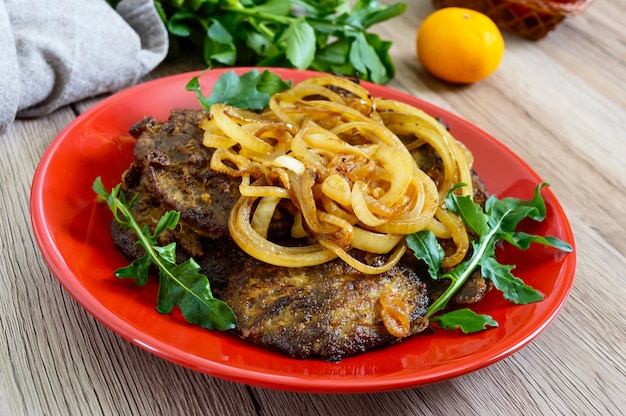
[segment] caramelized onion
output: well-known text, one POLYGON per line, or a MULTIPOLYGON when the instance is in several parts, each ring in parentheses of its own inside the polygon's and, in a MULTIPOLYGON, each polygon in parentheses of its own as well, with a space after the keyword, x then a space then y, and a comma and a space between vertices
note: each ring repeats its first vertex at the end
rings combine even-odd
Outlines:
POLYGON ((385 294, 379 299, 382 307, 381 312, 383 323, 390 334, 398 338, 406 337, 409 333, 410 329, 411 315, 412 309, 410 305, 404 300, 392 295, 385 294))
MULTIPOLYGON (((431 229, 438 238, 452 238, 457 250, 445 258, 446 265, 452 266, 466 253, 469 245, 466 231, 457 215, 445 210, 442 201, 458 181, 468 184, 458 192, 471 196, 471 153, 453 138, 439 122, 419 109, 397 101, 373 98, 364 87, 345 78, 324 76, 312 78, 271 97, 269 107, 262 112, 254 113, 219 104, 212 106, 209 119, 200 126, 205 130, 204 145, 215 148, 211 163, 212 170, 242 178, 240 189, 241 197, 230 216, 229 229, 234 240, 247 253, 270 264, 289 267, 316 265, 339 257, 363 273, 381 273, 397 263, 406 249, 403 236, 425 229, 431 229), (292 237, 301 239, 302 246, 288 247, 269 241, 267 234, 276 209, 285 200, 293 212, 292 237), (425 145, 430 145, 441 159, 444 174, 437 184, 419 168, 410 151, 425 145), (387 260, 380 267, 364 263, 353 256, 352 249, 386 256, 387 260)), ((398 314, 389 312, 389 323, 396 322, 396 333, 403 333, 405 329, 398 314)))
POLYGON ((232 238, 246 253, 264 262, 278 266, 287 267, 301 267, 312 266, 322 264, 337 257, 332 251, 326 249, 319 244, 310 245, 298 247, 287 247, 276 244, 259 235, 252 227, 250 220, 254 198, 242 197, 237 202, 231 213, 229 223, 229 230, 232 238))

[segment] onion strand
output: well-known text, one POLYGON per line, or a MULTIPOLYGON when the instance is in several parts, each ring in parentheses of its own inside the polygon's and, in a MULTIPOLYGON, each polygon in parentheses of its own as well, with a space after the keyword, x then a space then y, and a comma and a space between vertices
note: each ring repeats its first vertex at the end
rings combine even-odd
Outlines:
MULTIPOLYGON (((205 131, 204 145, 215 149, 211 161, 212 170, 241 178, 240 198, 230 216, 229 227, 232 238, 245 252, 262 261, 279 266, 294 267, 317 265, 338 257, 361 272, 369 274, 382 273, 397 264, 406 250, 404 236, 429 228, 439 238, 452 240, 457 249, 444 259, 447 268, 461 261, 469 246, 467 234, 461 220, 441 204, 447 194, 459 181, 467 184, 456 192, 472 196, 471 175, 472 155, 437 120, 420 109, 398 101, 372 97, 364 87, 348 79, 332 76, 312 77, 271 98, 269 107, 262 112, 254 113, 219 104, 211 106, 210 118, 200 126, 205 131), (284 246, 269 240, 270 224, 279 209, 288 209, 294 219, 291 225, 292 238, 299 238, 301 245, 284 246), (412 152, 418 152, 429 145, 438 155, 444 173, 436 182, 419 168, 412 152), (384 264, 374 266, 358 260, 353 249, 385 256, 384 264)), ((401 322, 396 313, 390 322, 401 322)), ((404 332, 404 325, 400 323, 396 331, 404 332)))

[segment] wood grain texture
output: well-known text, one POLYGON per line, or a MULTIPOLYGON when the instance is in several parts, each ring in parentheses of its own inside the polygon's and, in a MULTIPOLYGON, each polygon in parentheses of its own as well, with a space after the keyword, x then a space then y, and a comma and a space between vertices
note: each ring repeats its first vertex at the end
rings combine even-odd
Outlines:
MULTIPOLYGON (((99 96, 62 109, 44 118, 17 121, 6 135, 0 137, 0 411, 0 415, 351 415, 530 415, 617 415, 626 412, 626 306, 626 80, 626 0, 596 1, 584 15, 568 19, 546 38, 535 43, 507 34, 505 59, 494 76, 471 86, 451 86, 429 76, 417 62, 414 49, 416 27, 433 10, 429 1, 410 2, 407 12, 399 18, 375 27, 382 38, 393 40, 392 54, 398 73, 389 86, 420 97, 457 114, 491 134, 528 162, 551 186, 571 221, 577 244, 577 273, 571 296, 557 319, 529 346, 490 367, 451 380, 419 388, 373 394, 324 395, 275 391, 242 385, 200 374, 165 361, 122 339, 91 317, 59 285, 40 256, 30 225, 29 208, 30 185, 40 157, 59 131, 79 114, 103 98, 99 96)), ((166 62, 145 80, 202 67, 197 62, 166 62)))

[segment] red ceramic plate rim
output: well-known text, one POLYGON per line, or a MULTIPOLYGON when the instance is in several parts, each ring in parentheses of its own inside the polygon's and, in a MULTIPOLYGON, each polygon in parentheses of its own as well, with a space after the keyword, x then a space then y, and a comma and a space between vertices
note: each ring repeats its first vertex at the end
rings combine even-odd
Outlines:
MULTIPOLYGON (((480 313, 491 313, 500 323, 499 327, 471 335, 437 330, 432 334, 420 335, 395 345, 332 363, 315 360, 297 360, 265 350, 225 334, 200 329, 186 324, 177 314, 159 315, 154 308, 155 284, 141 289, 113 277, 112 271, 126 264, 112 247, 108 229, 110 214, 102 204, 96 204, 91 185, 96 176, 102 176, 106 186, 114 186, 132 158, 132 140, 127 132, 130 125, 146 116, 164 119, 172 108, 199 108, 194 94, 185 90, 186 82, 198 74, 204 91, 208 91, 221 74, 232 68, 176 75, 144 83, 108 97, 75 119, 56 137, 43 156, 34 177, 31 193, 31 220, 36 239, 44 259, 56 278, 84 309, 120 336, 158 356, 199 372, 241 383, 274 389, 323 393, 348 393, 384 391, 425 385, 463 375, 499 361, 527 345, 551 323, 563 307, 572 287, 575 271, 575 252, 566 254, 540 247, 523 252, 505 246, 497 254, 502 263, 518 265, 513 273, 545 294, 544 301, 529 305, 512 305, 493 290, 475 310, 480 313)), ((542 179, 522 160, 501 143, 477 127, 451 113, 408 94, 365 82, 364 86, 374 95, 404 101, 440 118, 450 127, 450 131, 474 153, 476 169, 492 193, 529 199, 542 179)), ((563 209, 549 188, 542 191, 548 210, 548 218, 540 224, 524 224, 531 232, 554 235, 574 245, 572 230, 563 209)), ((285 69, 270 69, 284 78, 296 82, 320 73, 285 69)), ((239 74, 252 68, 236 68, 239 74)))

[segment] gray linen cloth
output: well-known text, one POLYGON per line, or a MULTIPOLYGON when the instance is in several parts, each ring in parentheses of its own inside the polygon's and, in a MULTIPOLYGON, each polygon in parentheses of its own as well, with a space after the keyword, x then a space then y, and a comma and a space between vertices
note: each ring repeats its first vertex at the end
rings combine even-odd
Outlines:
POLYGON ((122 0, 115 10, 104 0, 0 0, 0 134, 5 133, 15 118, 29 118, 45 115, 65 105, 99 94, 117 91, 133 84, 153 69, 165 58, 168 48, 168 34, 155 9, 153 0, 122 0))

